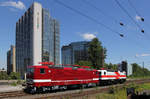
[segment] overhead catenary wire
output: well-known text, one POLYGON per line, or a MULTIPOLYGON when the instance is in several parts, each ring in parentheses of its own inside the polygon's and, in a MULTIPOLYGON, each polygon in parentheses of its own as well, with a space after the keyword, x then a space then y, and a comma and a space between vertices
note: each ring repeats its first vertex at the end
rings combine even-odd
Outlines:
POLYGON ((115 0, 116 4, 125 12, 132 21, 133 23, 137 25, 137 27, 142 31, 140 32, 144 33, 144 29, 136 22, 128 12, 121 4, 118 0, 115 0))
MULTIPOLYGON (((94 8, 102 14, 103 14, 109 18, 111 18, 115 20, 115 22, 119 23, 117 22, 119 21, 114 18, 115 17, 108 16, 110 15, 106 13, 93 4, 86 0, 81 0, 85 2, 84 3, 88 4, 89 5, 94 8)), ((142 45, 136 42, 135 43, 136 45, 137 43, 139 47, 142 47, 142 45)), ((124 37, 124 35, 120 34, 121 37, 124 37)), ((124 25, 121 21, 120 24, 124 25)), ((144 32, 143 28, 141 31, 144 32)), ((127 38, 126 37, 126 39, 127 39, 127 38)), ((131 41, 132 41, 132 40, 131 39, 131 41)))
POLYGON ((145 35, 146 39, 150 41, 150 37, 147 32, 146 34, 143 28, 142 30, 142 28, 132 17, 128 12, 121 4, 118 0, 115 0, 117 4, 128 16, 137 26, 140 30, 141 28, 141 32, 146 35, 146 37, 145 35))
POLYGON ((105 12, 93 4, 86 0, 80 0, 82 1, 95 9, 99 12, 107 17, 112 19, 118 24, 122 26, 124 26, 124 23, 116 19, 105 12))
POLYGON ((120 37, 124 37, 125 36, 121 33, 120 33, 117 31, 113 29, 112 29, 106 25, 100 22, 94 18, 83 13, 73 8, 72 7, 65 4, 59 0, 55 0, 55 2, 65 7, 66 8, 67 8, 73 11, 74 12, 75 12, 84 17, 85 17, 90 20, 102 26, 112 32, 120 36, 120 37))
MULTIPOLYGON (((94 18, 83 13, 82 12, 75 9, 63 3, 59 0, 55 0, 55 2, 63 6, 68 9, 69 9, 74 12, 84 17, 85 17, 90 20, 100 25, 113 32, 114 33, 115 33, 120 36, 120 37, 125 38, 128 40, 129 40, 129 38, 127 39, 123 34, 116 31, 110 28, 104 24, 100 22, 94 18)), ((133 39, 130 39, 131 43, 134 43, 134 46, 136 43, 137 47, 138 45, 140 49, 141 48, 145 49, 145 47, 137 42, 134 42, 133 39)))
POLYGON ((132 3, 130 0, 127 0, 130 6, 134 9, 136 13, 140 18, 140 20, 144 22, 144 19, 141 15, 136 8, 132 3))
MULTIPOLYGON (((140 19, 143 23, 145 20, 143 17, 136 8, 130 0, 128 0, 129 5, 134 9, 136 13, 140 18, 140 19)), ((150 37, 150 35, 148 33, 146 34, 147 38, 150 37)), ((149 24, 145 22, 146 25, 149 29, 149 24)))

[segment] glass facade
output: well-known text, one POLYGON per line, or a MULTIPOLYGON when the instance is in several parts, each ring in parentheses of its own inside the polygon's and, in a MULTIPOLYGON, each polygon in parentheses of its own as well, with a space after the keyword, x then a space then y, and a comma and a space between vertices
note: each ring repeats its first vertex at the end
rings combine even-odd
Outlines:
POLYGON ((54 63, 56 64, 60 64, 60 30, 59 32, 60 28, 59 30, 60 25, 59 27, 59 22, 57 20, 53 19, 54 27, 54 63))
POLYGON ((59 34, 60 36, 59 31, 59 22, 56 20, 51 18, 48 10, 43 9, 43 37, 42 48, 43 46, 42 51, 42 61, 45 62, 54 62, 56 64, 60 64, 60 38, 59 34))
POLYGON ((83 41, 81 42, 74 42, 70 44, 67 46, 63 46, 61 50, 62 52, 62 64, 73 64, 77 63, 82 60, 86 61, 87 59, 88 61, 88 52, 89 42, 87 41, 83 41))
POLYGON ((63 46, 61 50, 62 54, 62 64, 72 64, 72 56, 71 58, 72 54, 71 56, 72 52, 71 54, 72 50, 71 46, 63 46))
POLYGON ((48 11, 44 9, 43 10, 43 37, 41 38, 43 38, 42 42, 43 40, 42 44, 42 48, 43 46, 42 51, 42 61, 45 62, 50 62, 48 61, 54 62, 54 27, 52 18, 50 16, 49 11, 48 11))
POLYGON ((31 39, 33 31, 33 25, 32 18, 33 20, 32 8, 29 8, 27 12, 25 12, 24 16, 22 16, 16 24, 16 71, 21 73, 21 75, 24 75, 24 71, 25 72, 27 68, 26 67, 30 65, 32 65, 32 44, 31 39))

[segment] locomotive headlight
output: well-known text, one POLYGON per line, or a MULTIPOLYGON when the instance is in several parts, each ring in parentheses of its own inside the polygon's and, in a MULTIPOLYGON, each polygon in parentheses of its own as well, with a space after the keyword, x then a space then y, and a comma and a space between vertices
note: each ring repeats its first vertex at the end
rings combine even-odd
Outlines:
POLYGON ((31 83, 33 83, 33 79, 27 79, 27 83, 33 84, 31 83))
POLYGON ((51 73, 51 70, 48 70, 49 73, 51 73))

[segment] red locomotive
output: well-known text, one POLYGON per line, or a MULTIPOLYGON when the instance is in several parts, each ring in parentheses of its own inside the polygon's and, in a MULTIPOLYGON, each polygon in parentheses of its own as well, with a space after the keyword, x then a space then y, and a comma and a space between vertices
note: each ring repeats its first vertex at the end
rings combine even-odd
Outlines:
POLYGON ((103 80, 108 81, 113 81, 115 80, 124 82, 126 78, 125 73, 116 72, 113 74, 114 73, 110 73, 106 70, 99 70, 91 69, 87 66, 70 65, 60 66, 54 66, 54 64, 50 62, 51 63, 45 62, 41 62, 42 65, 38 66, 29 66, 27 70, 27 77, 26 84, 26 88, 30 93, 34 93, 38 91, 42 92, 45 91, 49 91, 59 89, 66 89, 69 87, 74 86, 87 87, 92 86, 96 86, 100 84, 103 80), (114 76, 114 79, 109 78, 109 76, 114 76), (114 75, 115 74, 117 75, 114 75))
POLYGON ((27 72, 27 82, 26 80, 27 88, 31 91, 29 92, 44 91, 48 90, 63 89, 68 89, 66 88, 73 85, 88 86, 96 86, 99 82, 99 75, 97 70, 91 69, 89 67, 83 66, 80 67, 76 65, 76 66, 69 65, 67 66, 61 66, 56 67, 55 65, 54 67, 52 63, 50 63, 42 62, 42 66, 29 66, 27 72))

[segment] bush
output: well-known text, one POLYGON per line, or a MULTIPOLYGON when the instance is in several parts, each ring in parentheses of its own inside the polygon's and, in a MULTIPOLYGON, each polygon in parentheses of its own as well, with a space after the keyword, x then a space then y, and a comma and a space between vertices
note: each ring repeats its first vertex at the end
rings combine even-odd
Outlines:
POLYGON ((20 74, 15 72, 11 72, 11 74, 9 75, 5 72, 0 72, 0 80, 17 80, 21 79, 20 76, 20 74))
POLYGON ((6 72, 0 72, 0 80, 8 80, 8 76, 6 72))
POLYGON ((20 76, 20 74, 15 72, 11 72, 10 77, 10 78, 15 80, 20 79, 21 79, 20 76))
POLYGON ((17 84, 21 84, 22 83, 20 79, 18 81, 17 79, 17 84))

